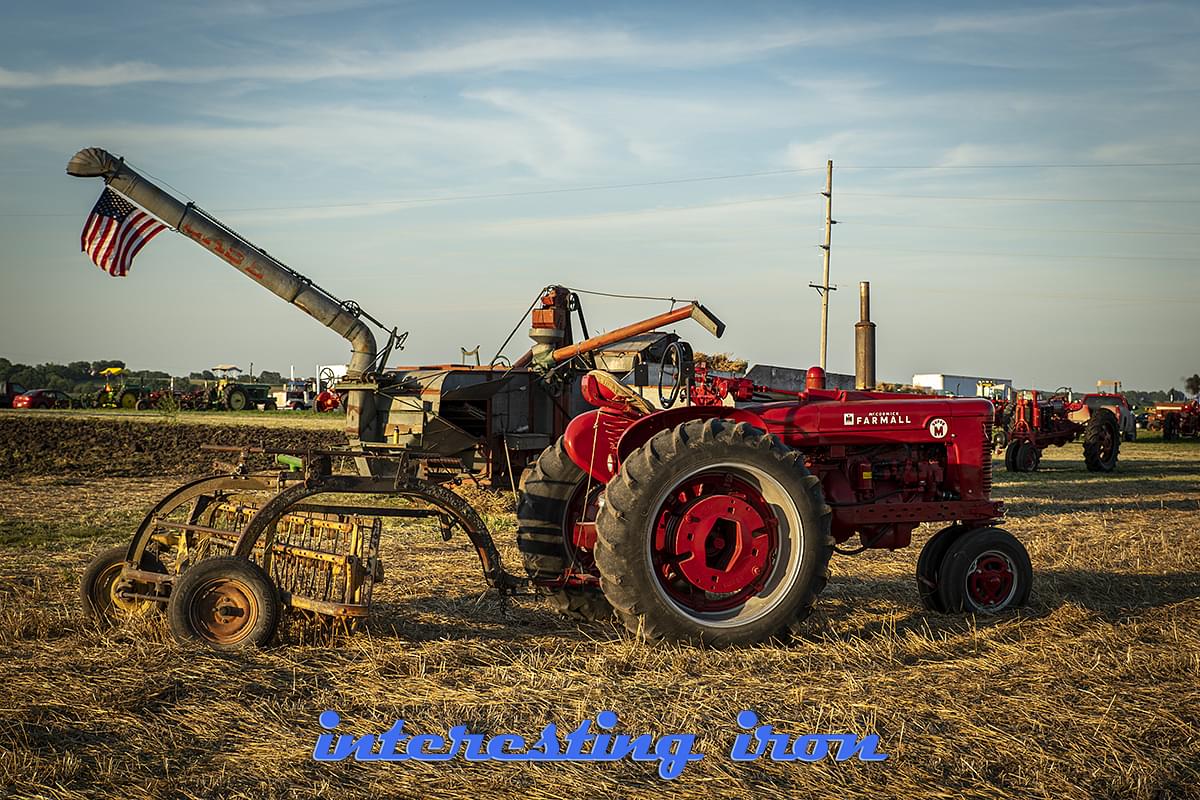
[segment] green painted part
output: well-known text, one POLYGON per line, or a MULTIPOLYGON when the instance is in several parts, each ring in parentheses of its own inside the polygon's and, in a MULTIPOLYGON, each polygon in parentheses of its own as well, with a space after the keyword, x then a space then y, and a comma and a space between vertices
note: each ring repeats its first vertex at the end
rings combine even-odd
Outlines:
POLYGON ((303 459, 296 456, 284 454, 276 454, 275 459, 276 463, 288 467, 290 471, 297 472, 303 470, 303 459))

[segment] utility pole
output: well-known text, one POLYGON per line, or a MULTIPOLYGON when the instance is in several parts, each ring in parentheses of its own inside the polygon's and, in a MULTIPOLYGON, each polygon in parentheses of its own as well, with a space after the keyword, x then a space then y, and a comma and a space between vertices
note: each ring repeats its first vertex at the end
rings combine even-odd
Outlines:
POLYGON ((830 270, 831 228, 837 222, 832 219, 832 188, 833 160, 828 160, 827 165, 827 172, 825 189, 822 193, 826 200, 826 212, 825 217, 824 240, 821 246, 823 253, 823 283, 819 285, 810 283, 810 287, 817 290, 822 299, 821 318, 820 353, 819 365, 822 369, 826 369, 827 351, 828 314, 829 292, 837 289, 829 284, 830 270))

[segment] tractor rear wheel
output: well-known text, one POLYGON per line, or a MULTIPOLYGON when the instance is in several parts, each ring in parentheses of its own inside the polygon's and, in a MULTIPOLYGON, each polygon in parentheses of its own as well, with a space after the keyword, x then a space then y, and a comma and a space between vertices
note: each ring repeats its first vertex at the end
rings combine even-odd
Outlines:
POLYGON ((136 409, 139 399, 136 393, 130 390, 126 390, 120 394, 118 401, 119 407, 128 410, 136 409))
MULTIPOLYGON (((112 625, 121 617, 143 616, 161 608, 161 603, 147 600, 127 599, 116 593, 128 548, 122 545, 100 552, 90 563, 83 574, 80 587, 80 596, 85 614, 103 625, 112 625)), ((167 573, 166 568, 153 553, 144 553, 140 567, 148 571, 167 573)), ((134 581, 130 587, 135 594, 153 594, 153 584, 134 581)))
POLYGON ((828 567, 834 544, 830 531, 832 510, 824 501, 820 481, 806 470, 801 453, 783 446, 776 437, 744 423, 711 419, 690 421, 658 433, 625 459, 618 474, 610 481, 597 521, 596 559, 604 592, 629 630, 648 640, 670 640, 717 646, 751 644, 786 635, 808 616, 828 579, 828 567))
POLYGON ((990 614, 1025 605, 1029 598, 1032 582, 1032 568, 1026 548, 1011 533, 999 528, 978 528, 961 535, 951 546, 943 558, 938 589, 939 600, 947 613, 965 612, 981 614, 990 614))
POLYGON ((569 572, 596 575, 592 553, 576 546, 575 530, 579 523, 594 523, 597 504, 605 486, 592 479, 569 458, 561 438, 555 444, 543 451, 523 480, 518 512, 517 544, 527 572, 546 595, 551 606, 563 616, 590 621, 608 619, 614 612, 598 586, 584 585, 558 585, 569 572))
POLYGON ((231 387, 225 390, 224 399, 224 405, 227 410, 234 411, 240 411, 244 410, 250 406, 250 400, 245 390, 237 387, 231 387))
POLYGON ((194 640, 216 649, 235 649, 249 646, 264 647, 274 638, 281 611, 281 605, 277 591, 270 578, 260 566, 248 560, 234 556, 224 556, 201 560, 182 574, 172 592, 168 607, 168 618, 172 632, 179 641, 194 640))
POLYGON ((1084 459, 1088 470, 1095 472, 1111 472, 1116 467, 1121 439, 1115 415, 1107 409, 1098 409, 1090 418, 1085 428, 1083 442, 1084 459))
POLYGON ((1168 413, 1163 421, 1162 430, 1162 437, 1163 441, 1172 441, 1179 438, 1179 415, 1174 413, 1168 413))
POLYGON ((1020 443, 1019 447, 1016 451, 1014 457, 1014 464, 1017 472, 1032 472, 1036 470, 1040 461, 1040 450, 1031 442, 1025 441, 1020 443))
POLYGON ((940 571, 946 554, 950 548, 966 530, 961 524, 954 524, 935 533, 923 546, 918 559, 916 570, 916 579, 919 597, 924 608, 930 611, 945 613, 946 609, 942 604, 938 591, 940 571))

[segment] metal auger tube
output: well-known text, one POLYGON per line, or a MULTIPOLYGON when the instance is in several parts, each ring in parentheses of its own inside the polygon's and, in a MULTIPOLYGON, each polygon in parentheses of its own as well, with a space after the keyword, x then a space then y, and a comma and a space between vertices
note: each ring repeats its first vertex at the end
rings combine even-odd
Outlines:
MULTIPOLYGON (((362 381, 377 357, 377 345, 373 334, 360 317, 361 311, 353 304, 344 304, 300 274, 255 246, 223 224, 191 203, 183 203, 126 165, 123 159, 100 148, 87 148, 77 152, 67 165, 67 174, 78 177, 100 177, 111 187, 183 234, 215 254, 262 286, 348 340, 352 351, 347 378, 352 381, 362 381)), ((373 391, 356 388, 348 393, 345 431, 351 444, 380 441, 373 391)), ((366 468, 366 461, 360 461, 360 471, 366 468)))

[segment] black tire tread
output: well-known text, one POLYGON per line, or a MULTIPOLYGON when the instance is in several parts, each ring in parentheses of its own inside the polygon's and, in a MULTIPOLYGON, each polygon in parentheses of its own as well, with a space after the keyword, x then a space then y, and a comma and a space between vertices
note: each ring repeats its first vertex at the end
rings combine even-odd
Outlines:
POLYGON ((825 503, 820 480, 806 471, 801 452, 785 447, 777 437, 742 422, 733 423, 722 418, 686 422, 674 428, 661 431, 625 459, 619 472, 609 483, 605 503, 597 519, 598 535, 595 556, 601 573, 604 592, 626 628, 646 640, 684 640, 719 646, 744 643, 735 634, 715 635, 702 642, 664 621, 655 622, 645 615, 642 600, 636 588, 625 583, 621 576, 628 575, 635 569, 633 553, 623 552, 612 544, 613 532, 623 527, 632 517, 643 485, 650 483, 659 465, 678 457, 688 450, 704 449, 716 445, 730 445, 755 448, 768 454, 797 472, 818 519, 820 548, 816 554, 817 561, 812 582, 791 619, 771 633, 780 638, 799 632, 802 623, 811 613, 830 576, 829 564, 835 542, 830 530, 832 509, 825 503))
POLYGON ((1119 456, 1120 443, 1122 439, 1115 415, 1109 410, 1105 408, 1100 408, 1092 415, 1085 428, 1083 439, 1083 450, 1085 462, 1088 470, 1092 472, 1110 472, 1115 469, 1119 456), (1111 462, 1107 463, 1103 460, 1100 453, 1102 433, 1103 428, 1108 428, 1111 436, 1113 451, 1111 462))
POLYGON ((916 578, 919 599, 926 610, 937 613, 946 613, 946 609, 941 600, 938 591, 938 582, 940 577, 941 567, 947 553, 954 543, 966 530, 961 524, 955 523, 936 532, 927 540, 920 552, 916 568, 916 578), (926 580, 933 584, 928 586, 926 580))
POLYGON ((989 549, 1008 549, 1016 559, 1018 588, 1011 602, 1006 606, 993 612, 978 612, 983 613, 999 613, 1026 605, 1030 595, 1033 577, 1032 568, 1027 550, 1021 542, 1009 532, 1001 528, 990 527, 973 529, 958 537, 944 555, 942 565, 938 590, 940 601, 947 613, 973 612, 963 588, 966 570, 973 559, 972 553, 989 549))
MULTIPOLYGON (((568 556, 563 539, 562 522, 569 499, 586 473, 569 458, 561 439, 545 450, 523 476, 517 515, 517 545, 527 573, 534 581, 551 581, 560 577, 568 567, 568 556)), ((601 590, 580 586, 555 588, 539 587, 554 610, 565 617, 585 621, 597 621, 611 618, 614 611, 601 590)))

